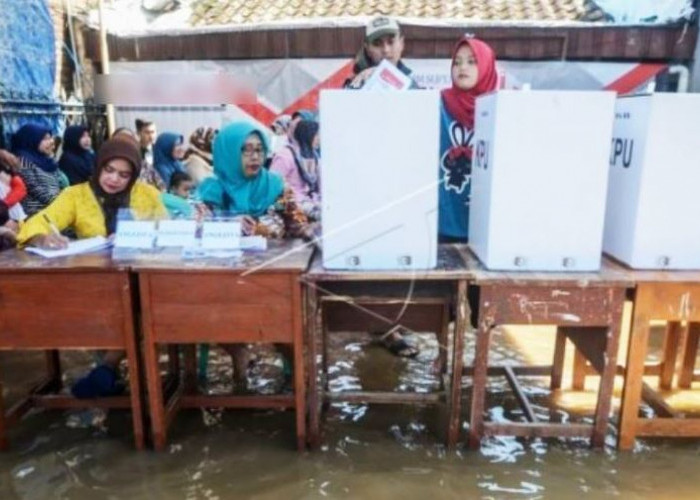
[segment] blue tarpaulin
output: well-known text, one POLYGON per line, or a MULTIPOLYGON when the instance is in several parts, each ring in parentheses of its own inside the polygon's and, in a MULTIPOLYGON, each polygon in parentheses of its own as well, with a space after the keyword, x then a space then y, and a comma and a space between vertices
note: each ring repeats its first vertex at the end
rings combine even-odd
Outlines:
POLYGON ((0 0, 0 80, 0 114, 4 143, 8 145, 8 137, 23 124, 29 122, 37 122, 48 126, 57 133, 60 123, 60 106, 54 94, 54 87, 56 63, 55 56, 55 41, 53 21, 46 0, 0 0))

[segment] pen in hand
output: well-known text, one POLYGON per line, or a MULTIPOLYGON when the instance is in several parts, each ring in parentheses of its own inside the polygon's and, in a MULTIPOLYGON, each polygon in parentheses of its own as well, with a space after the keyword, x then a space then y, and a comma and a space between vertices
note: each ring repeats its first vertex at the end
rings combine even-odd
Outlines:
POLYGON ((51 234, 44 237, 44 242, 43 246, 45 246, 52 249, 59 248, 59 249, 67 247, 68 241, 60 232, 57 227, 49 217, 46 213, 42 214, 45 221, 48 225, 51 231, 51 234))
POLYGON ((44 214, 42 214, 44 219, 49 226, 51 230, 54 235, 60 236, 60 232, 56 226, 51 220, 45 212, 44 214))

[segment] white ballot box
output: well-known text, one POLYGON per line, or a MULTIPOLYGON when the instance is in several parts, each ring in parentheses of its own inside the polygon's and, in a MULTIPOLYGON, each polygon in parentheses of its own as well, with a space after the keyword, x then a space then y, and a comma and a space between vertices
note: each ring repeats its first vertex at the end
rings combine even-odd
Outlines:
POLYGON ((323 236, 322 243, 324 268, 333 269, 377 270, 434 268, 437 263, 437 226, 439 139, 439 92, 431 90, 418 90, 407 92, 385 92, 338 90, 324 90, 320 97, 320 125, 322 160, 321 187, 323 236))
POLYGON ((477 98, 469 222, 469 238, 471 247, 487 268, 497 270, 575 271, 591 271, 600 269, 608 173, 608 163, 614 116, 615 96, 614 92, 552 91, 501 91, 477 98))
POLYGON ((647 269, 700 269, 700 158, 700 94, 660 94, 624 97, 617 99, 616 113, 610 158, 609 189, 604 238, 604 252, 634 268, 647 269))

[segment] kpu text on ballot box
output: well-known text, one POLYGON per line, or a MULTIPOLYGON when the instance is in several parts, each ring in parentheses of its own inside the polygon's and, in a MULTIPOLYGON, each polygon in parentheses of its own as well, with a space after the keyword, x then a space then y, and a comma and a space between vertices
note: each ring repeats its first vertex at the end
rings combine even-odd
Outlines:
POLYGON ((430 90, 400 91, 389 92, 371 91, 327 90, 320 94, 320 123, 323 166, 321 185, 323 231, 323 266, 328 269, 386 270, 398 269, 428 269, 437 266, 437 226, 439 138, 439 92, 430 90))
POLYGON ((698 192, 700 185, 700 95, 694 94, 659 94, 625 97, 617 100, 610 161, 608 200, 604 237, 604 251, 632 268, 647 269, 700 269, 700 197, 698 192))
POLYGON ((615 96, 613 92, 553 91, 500 91, 477 98, 473 146, 469 238, 472 249, 487 268, 495 270, 589 271, 600 269, 610 146, 614 116, 615 96))

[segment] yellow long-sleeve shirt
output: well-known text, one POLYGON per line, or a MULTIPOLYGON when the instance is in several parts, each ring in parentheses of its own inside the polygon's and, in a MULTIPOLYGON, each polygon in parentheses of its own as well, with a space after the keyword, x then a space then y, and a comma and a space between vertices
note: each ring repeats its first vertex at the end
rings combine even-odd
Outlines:
MULTIPOLYGON (((52 230, 42 214, 47 215, 60 231, 71 227, 79 239, 97 236, 107 236, 104 216, 101 208, 88 182, 69 187, 62 191, 50 205, 27 220, 21 227, 17 238, 18 244, 24 246, 33 236, 49 234, 52 230)), ((136 217, 145 219, 167 217, 167 212, 160 199, 160 192, 153 187, 141 182, 137 181, 132 188, 130 198, 130 208, 136 217)))

